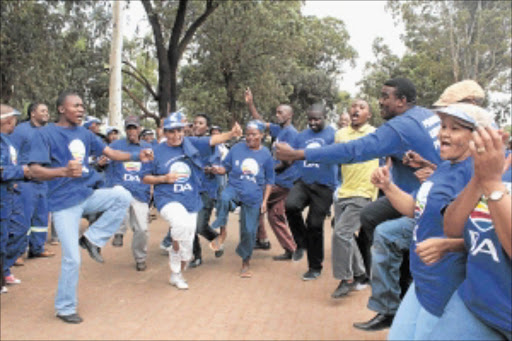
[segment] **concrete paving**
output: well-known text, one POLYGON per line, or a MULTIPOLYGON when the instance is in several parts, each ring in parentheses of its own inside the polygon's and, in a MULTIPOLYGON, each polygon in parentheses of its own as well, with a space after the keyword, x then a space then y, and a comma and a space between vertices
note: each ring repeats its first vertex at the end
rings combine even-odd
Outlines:
POLYGON ((170 272, 167 257, 158 246, 168 227, 160 217, 150 225, 148 268, 145 272, 136 272, 130 247, 132 232, 126 233, 123 248, 113 248, 110 243, 101 250, 105 260, 104 264, 97 263, 90 258, 85 250, 81 250, 82 260, 79 287, 79 313, 85 321, 78 325, 69 325, 54 317, 54 298, 60 267, 60 246, 47 246, 58 255, 45 259, 26 259, 24 267, 13 267, 13 273, 23 281, 20 285, 9 286, 9 293, 1 295, 1 340, 262 340, 385 340, 389 331, 365 332, 353 328, 352 323, 368 320, 375 314, 366 307, 371 288, 351 293, 343 299, 335 300, 329 297, 339 282, 332 277, 331 262, 331 234, 330 219, 325 222, 325 255, 324 270, 319 280, 303 282, 301 276, 307 269, 306 257, 298 262, 275 262, 271 257, 283 252, 269 227, 267 231, 272 244, 271 251, 255 250, 251 264, 253 275, 250 279, 239 278, 241 260, 234 251, 238 240, 238 215, 232 214, 229 220, 225 254, 217 259, 201 237, 204 265, 184 272, 191 289, 181 292, 168 284, 170 272))

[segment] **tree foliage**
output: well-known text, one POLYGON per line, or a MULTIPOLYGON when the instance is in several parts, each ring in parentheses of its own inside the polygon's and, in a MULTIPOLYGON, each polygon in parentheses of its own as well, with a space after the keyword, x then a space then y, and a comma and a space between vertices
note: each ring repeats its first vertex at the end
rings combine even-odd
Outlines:
POLYGON ((195 47, 181 73, 181 85, 180 104, 191 112, 205 112, 211 115, 217 124, 228 126, 233 120, 244 121, 249 117, 244 100, 243 92, 247 87, 251 88, 260 113, 268 120, 272 118, 276 106, 280 103, 290 103, 296 111, 295 120, 299 126, 305 123, 304 110, 311 104, 321 101, 332 107, 336 99, 337 91, 334 79, 342 70, 343 62, 354 60, 355 52, 348 44, 348 35, 342 22, 333 18, 321 19, 303 16, 300 11, 301 2, 275 2, 248 1, 224 3, 211 17, 198 33, 195 47))
POLYGON ((394 54, 379 38, 374 41, 373 49, 375 61, 367 64, 364 76, 360 83, 362 92, 370 96, 377 96, 381 86, 386 79, 399 76, 411 78, 418 90, 418 103, 425 106, 431 106, 446 87, 455 82, 465 79, 475 79, 486 91, 510 91, 512 61, 511 56, 512 31, 511 18, 511 1, 461 1, 445 0, 440 1, 388 1, 388 6, 395 18, 405 23, 405 33, 402 38, 407 48, 405 55, 401 58, 394 54))
POLYGON ((36 100, 48 103, 52 109, 58 94, 63 89, 70 88, 79 92, 83 95, 88 113, 100 117, 106 113, 108 108, 108 75, 104 70, 110 47, 109 39, 110 5, 105 1, 69 1, 65 2, 43 1, 0 1, 2 28, 0 32, 0 45, 1 101, 23 110, 30 101, 36 100))

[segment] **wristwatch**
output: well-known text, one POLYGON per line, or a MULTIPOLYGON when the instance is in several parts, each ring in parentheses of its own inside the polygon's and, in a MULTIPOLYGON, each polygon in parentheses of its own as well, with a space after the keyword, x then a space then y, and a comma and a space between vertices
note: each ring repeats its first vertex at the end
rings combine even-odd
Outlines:
POLYGON ((496 191, 492 191, 488 197, 484 195, 483 198, 489 201, 499 201, 504 196, 506 191, 502 190, 494 190, 496 191))

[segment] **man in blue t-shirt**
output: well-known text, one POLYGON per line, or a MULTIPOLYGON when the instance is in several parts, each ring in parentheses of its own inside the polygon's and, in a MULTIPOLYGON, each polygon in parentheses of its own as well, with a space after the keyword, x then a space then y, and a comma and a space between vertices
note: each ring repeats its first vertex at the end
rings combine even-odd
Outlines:
MULTIPOLYGON (((337 163, 297 161, 294 165, 297 170, 299 177, 288 194, 285 205, 286 214, 297 248, 292 257, 293 261, 299 261, 303 256, 304 251, 307 250, 308 262, 308 270, 301 278, 306 281, 315 279, 320 276, 324 255, 323 232, 324 219, 329 211, 333 200, 333 192, 337 185, 337 163), (306 222, 303 217, 303 210, 309 206, 309 210, 306 222)), ((307 111, 308 123, 309 127, 297 135, 293 144, 294 148, 302 150, 322 150, 334 144, 335 129, 325 124, 326 112, 325 106, 320 104, 314 104, 307 111)), ((286 143, 278 143, 277 146, 287 146, 290 151, 295 150, 286 143)), ((277 154, 277 159, 284 159, 277 154)), ((295 161, 291 158, 284 161, 295 161)))
MULTIPOLYGON (((275 184, 272 188, 267 204, 267 216, 269 223, 281 246, 284 250, 283 254, 274 256, 273 259, 277 261, 291 260, 292 256, 296 249, 296 244, 290 232, 287 221, 285 211, 285 202, 291 187, 297 178, 297 173, 295 168, 291 163, 277 160, 274 157, 275 184)), ((276 109, 276 117, 278 124, 268 123, 265 124, 266 128, 276 143, 280 142, 293 143, 298 133, 292 123, 293 113, 293 108, 289 105, 281 104, 276 109)), ((245 93, 245 100, 253 118, 261 121, 261 117, 255 107, 251 90, 248 87, 245 93)), ((255 248, 270 249, 270 242, 259 239, 256 240, 255 248)), ((266 236, 263 215, 260 218, 258 235, 266 236)))
MULTIPOLYGON (((279 158, 287 160, 297 160, 304 159, 309 162, 354 163, 365 161, 378 157, 389 156, 392 162, 392 176, 397 186, 406 192, 410 193, 418 188, 420 183, 414 173, 416 169, 402 163, 403 156, 407 151, 412 150, 416 152, 429 162, 437 165, 440 161, 437 133, 440 127, 439 118, 429 110, 415 105, 416 99, 416 90, 414 85, 410 80, 403 78, 395 78, 385 82, 382 88, 379 103, 381 110, 381 116, 388 121, 378 128, 375 132, 356 140, 341 144, 337 144, 320 149, 294 150, 288 146, 281 144, 277 146, 277 154, 279 158)), ((371 258, 370 247, 373 242, 373 233, 376 226, 383 222, 401 217, 400 213, 394 208, 386 197, 382 197, 364 208, 361 213, 361 229, 360 236, 365 242, 358 242, 364 259, 367 273, 371 279, 371 258)), ((379 318, 385 321, 385 325, 390 326, 392 319, 392 315, 378 314, 379 318)), ((360 328, 366 330, 366 324, 360 328)))
POLYGON ((56 124, 52 123, 38 130, 32 139, 28 161, 32 176, 41 181, 48 181, 48 202, 55 228, 61 241, 62 253, 61 272, 55 302, 57 317, 67 323, 80 323, 84 320, 77 314, 77 292, 80 264, 79 245, 88 251, 89 255, 96 261, 103 263, 100 250, 119 227, 131 200, 131 194, 120 186, 114 188, 93 190, 89 185, 90 177, 92 173, 88 161, 91 154, 97 156, 104 154, 112 160, 123 161, 150 161, 153 157, 152 151, 144 150, 140 152, 127 153, 111 149, 93 133, 81 126, 84 115, 84 105, 79 95, 72 91, 65 91, 59 94, 56 104, 59 116, 56 124), (79 228, 81 215, 102 212, 101 217, 93 223, 83 235, 79 238, 79 228))
MULTIPOLYGON (((19 181, 19 188, 22 194, 24 205, 24 212, 29 224, 30 232, 29 231, 28 242, 29 247, 28 254, 28 258, 41 257, 51 257, 56 254, 44 248, 47 237, 48 229, 48 211, 47 192, 48 188, 46 182, 32 181, 19 181)), ((30 142, 36 130, 46 125, 49 120, 48 108, 44 103, 34 102, 29 105, 27 112, 29 120, 19 124, 10 136, 11 141, 16 145, 19 152, 18 158, 20 165, 27 165, 28 161, 30 142)))
MULTIPOLYGON (((130 224, 134 233, 132 241, 132 251, 136 264, 136 271, 142 271, 146 270, 147 247, 148 235, 148 219, 150 194, 151 186, 142 183, 142 163, 133 161, 125 162, 111 161, 106 170, 106 181, 108 187, 122 186, 130 192, 133 198, 127 213, 119 229, 114 236, 112 244, 115 246, 123 246, 123 236, 127 229, 130 224)), ((125 125, 126 139, 117 140, 109 146, 113 149, 128 152, 139 152, 143 149, 153 149, 149 143, 139 140, 140 126, 138 117, 134 116, 130 116, 125 121, 125 125)))

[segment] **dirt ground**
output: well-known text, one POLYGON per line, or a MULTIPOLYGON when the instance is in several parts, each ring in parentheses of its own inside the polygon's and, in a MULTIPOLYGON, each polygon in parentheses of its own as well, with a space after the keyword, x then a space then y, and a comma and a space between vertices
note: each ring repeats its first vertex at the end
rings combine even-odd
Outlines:
POLYGON ((331 234, 330 219, 325 222, 325 255, 324 270, 319 280, 303 282, 301 276, 307 269, 306 257, 299 262, 277 262, 272 260, 272 255, 281 254, 282 250, 269 227, 266 228, 273 247, 269 251, 258 250, 253 253, 251 280, 238 277, 241 261, 234 251, 238 240, 238 215, 232 214, 229 221, 225 255, 217 259, 201 237, 203 249, 203 266, 184 272, 191 289, 181 292, 168 284, 170 272, 167 257, 159 247, 159 243, 168 228, 160 218, 150 224, 148 268, 145 272, 136 272, 130 247, 132 232, 127 232, 123 248, 113 248, 110 243, 102 249, 105 264, 98 264, 90 258, 85 250, 81 250, 82 260, 79 287, 79 313, 84 319, 83 323, 76 325, 65 324, 54 316, 54 297, 60 269, 60 246, 47 246, 58 255, 47 259, 26 259, 24 267, 13 267, 13 273, 23 281, 19 286, 9 286, 9 293, 1 295, 1 340, 256 340, 385 340, 389 331, 365 332, 352 328, 352 323, 368 320, 375 314, 366 307, 371 288, 351 293, 343 299, 335 300, 329 297, 339 282, 332 277, 331 262, 331 234))

